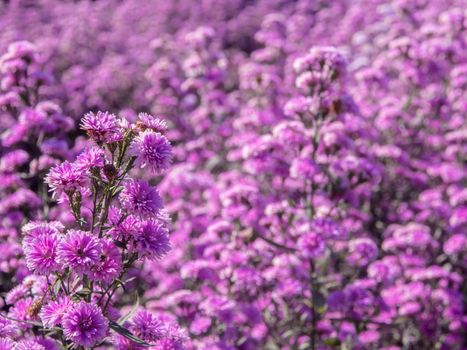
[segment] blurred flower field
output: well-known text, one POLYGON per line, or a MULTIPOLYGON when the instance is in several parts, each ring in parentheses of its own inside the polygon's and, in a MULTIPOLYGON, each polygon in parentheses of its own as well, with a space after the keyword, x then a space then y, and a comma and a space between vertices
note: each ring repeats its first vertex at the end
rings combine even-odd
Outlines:
POLYGON ((467 120, 467 0, 100 0, 2 0, 0 8, 0 350, 116 349, 121 350, 452 350, 466 350, 467 194, 466 182, 467 120))

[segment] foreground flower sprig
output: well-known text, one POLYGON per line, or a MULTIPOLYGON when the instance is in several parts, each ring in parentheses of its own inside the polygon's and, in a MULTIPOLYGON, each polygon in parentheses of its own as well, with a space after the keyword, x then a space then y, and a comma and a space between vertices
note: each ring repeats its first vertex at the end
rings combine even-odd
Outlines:
MULTIPOLYGON (((115 337, 116 341, 133 348, 137 346, 170 346, 181 348, 185 338, 182 331, 168 320, 160 320, 148 312, 141 310, 134 320, 130 317, 120 318, 120 314, 114 307, 119 288, 124 287, 126 272, 137 262, 145 258, 160 259, 171 250, 163 202, 156 188, 145 181, 133 178, 131 174, 137 164, 146 165, 158 174, 169 166, 171 159, 171 145, 163 134, 151 130, 141 131, 140 126, 134 125, 107 112, 87 113, 81 125, 95 144, 78 155, 74 162, 66 161, 52 168, 45 179, 54 197, 63 204, 67 204, 75 220, 71 226, 55 222, 31 222, 23 228, 23 247, 28 268, 34 273, 18 287, 17 294, 11 302, 13 306, 8 315, 2 315, 4 320, 20 323, 31 336, 36 334, 35 325, 42 326, 44 334, 60 343, 65 348, 89 349, 105 343, 110 336, 115 337), (148 336, 153 323, 160 328, 156 335, 148 336), (127 329, 128 321, 133 331, 127 329)), ((143 120, 147 122, 161 123, 158 119, 144 113, 143 120)))

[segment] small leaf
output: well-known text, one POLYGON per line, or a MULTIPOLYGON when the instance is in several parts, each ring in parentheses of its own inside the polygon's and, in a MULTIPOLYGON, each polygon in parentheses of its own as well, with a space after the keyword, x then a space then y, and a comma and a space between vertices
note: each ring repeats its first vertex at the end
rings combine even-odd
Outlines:
POLYGON ((58 294, 60 290, 61 284, 61 280, 59 279, 57 279, 55 283, 53 291, 54 291, 54 295, 58 295, 58 294))
POLYGON ((323 341, 325 345, 333 347, 336 346, 340 345, 340 340, 337 338, 328 338, 323 341))
POLYGON ((120 186, 116 187, 112 187, 112 197, 117 195, 118 193, 122 191, 124 187, 123 186, 120 186))
POLYGON ((326 301, 325 297, 322 293, 318 292, 315 292, 313 295, 313 303, 316 310, 326 306, 326 301))
POLYGON ((75 290, 75 289, 78 285, 79 281, 80 283, 80 279, 77 275, 72 283, 71 288, 72 291, 75 290))
POLYGON ((75 295, 82 296, 87 296, 91 294, 91 290, 88 288, 83 288, 81 289, 75 293, 75 295))
POLYGON ((118 247, 124 249, 122 248, 126 248, 126 246, 123 242, 117 241, 116 240, 112 242, 118 247))
POLYGON ((117 321, 118 324, 123 325, 135 314, 140 304, 139 297, 138 293, 135 293, 135 303, 134 303, 132 308, 129 312, 129 313, 122 317, 117 321))
POLYGON ((109 321, 109 327, 113 330, 126 338, 131 340, 134 342, 147 347, 153 346, 132 334, 129 330, 121 326, 117 323, 113 321, 109 321))

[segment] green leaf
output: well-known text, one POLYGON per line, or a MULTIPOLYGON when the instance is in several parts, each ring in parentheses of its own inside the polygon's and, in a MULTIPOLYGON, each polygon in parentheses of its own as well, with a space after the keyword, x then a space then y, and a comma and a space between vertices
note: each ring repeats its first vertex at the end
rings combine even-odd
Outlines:
POLYGON ((329 339, 325 339, 323 342, 325 345, 333 347, 336 346, 340 345, 340 340, 337 338, 327 338, 329 339))
POLYGON ((128 339, 132 340, 134 342, 147 347, 153 346, 132 334, 129 330, 123 327, 117 323, 113 321, 109 321, 109 327, 116 332, 121 335, 128 339))
POLYGON ((58 294, 60 290, 61 284, 61 280, 59 279, 57 279, 55 283, 53 291, 54 291, 54 295, 58 295, 58 294))
POLYGON ((138 293, 135 293, 135 303, 134 303, 132 308, 129 312, 129 313, 124 316, 121 317, 117 322, 118 324, 123 325, 136 313, 140 304, 139 297, 138 293))
POLYGON ((80 279, 78 276, 76 276, 72 283, 71 288, 72 291, 75 290, 75 289, 78 285, 81 280, 80 279))
POLYGON ((81 289, 75 293, 76 295, 83 296, 87 296, 91 294, 91 290, 88 288, 83 288, 81 289))
POLYGON ((112 187, 112 197, 116 196, 118 193, 122 191, 124 187, 123 186, 120 186, 116 187, 112 187))
POLYGON ((324 295, 320 292, 319 291, 314 293, 313 294, 313 303, 316 310, 326 306, 326 299, 324 295))

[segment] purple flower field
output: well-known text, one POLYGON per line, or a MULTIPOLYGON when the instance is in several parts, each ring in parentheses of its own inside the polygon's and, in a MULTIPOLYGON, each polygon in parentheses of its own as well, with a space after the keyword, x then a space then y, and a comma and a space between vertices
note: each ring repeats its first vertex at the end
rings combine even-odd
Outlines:
POLYGON ((263 350, 467 350, 467 244, 467 0, 0 0, 0 350, 263 350))

